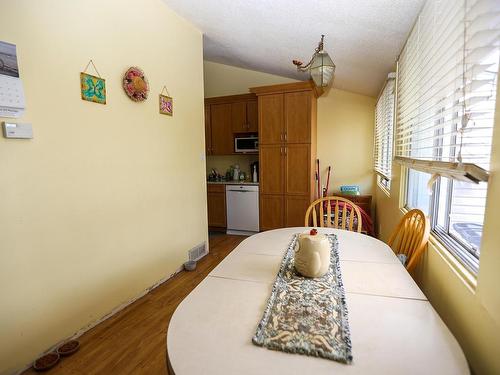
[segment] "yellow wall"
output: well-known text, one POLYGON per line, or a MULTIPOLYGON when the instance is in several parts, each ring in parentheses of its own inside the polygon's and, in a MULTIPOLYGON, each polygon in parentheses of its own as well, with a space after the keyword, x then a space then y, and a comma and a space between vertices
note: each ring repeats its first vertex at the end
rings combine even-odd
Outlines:
MULTIPOLYGON (((339 189, 341 184, 359 184, 363 193, 371 194, 373 187, 372 157, 373 145, 373 128, 375 99, 370 97, 341 90, 331 89, 318 99, 318 156, 321 162, 323 183, 325 181, 327 165, 331 165, 333 170, 330 191, 339 189)), ((262 86, 283 83, 295 82, 287 78, 211 62, 204 61, 205 97, 211 97, 247 93, 249 87, 262 86)), ((207 165, 221 165, 220 157, 208 157, 207 165)))
POLYGON ((23 118, 14 121, 33 123, 33 140, 0 140, 0 374, 8 374, 25 365, 42 351, 102 316, 176 270, 187 257, 187 250, 207 239, 205 167, 204 160, 202 35, 198 30, 168 9, 161 0, 77 0, 41 0, 2 1, 0 15, 0 40, 17 44, 20 70, 26 94, 27 110, 23 118), (80 100, 79 75, 89 60, 93 59, 107 84, 108 102, 105 106, 80 100), (133 64, 145 70, 151 86, 150 98, 145 103, 135 103, 126 97, 121 87, 122 73, 133 64), (174 118, 158 114, 158 96, 164 84, 174 98, 174 118))
MULTIPOLYGON (((318 123, 317 145, 318 156, 323 171, 328 165, 332 166, 332 178, 329 189, 339 190, 340 185, 359 184, 363 194, 372 194, 374 182, 373 169, 373 131, 374 111, 376 100, 374 98, 341 90, 332 89, 318 99, 318 123)), ((325 182, 324 175, 321 182, 325 182)))
MULTIPOLYGON (((467 281, 470 275, 458 266, 453 266, 454 258, 433 239, 416 273, 417 281, 429 300, 458 340, 475 374, 500 374, 500 358, 498 354, 500 346, 500 253, 499 249, 500 237, 499 225, 500 221, 500 89, 498 94, 495 129, 493 143, 492 172, 488 190, 487 204, 481 249, 480 266, 476 287, 467 281)), ((399 207, 402 173, 400 165, 393 163, 393 179, 391 185, 390 199, 380 188, 376 187, 376 209, 380 235, 383 240, 387 240, 391 231, 403 215, 399 207)))
POLYGON ((205 84, 204 89, 205 97, 214 97, 240 94, 248 92, 249 87, 261 86, 275 84, 295 82, 297 80, 279 76, 250 70, 208 61, 204 61, 204 80, 205 84))

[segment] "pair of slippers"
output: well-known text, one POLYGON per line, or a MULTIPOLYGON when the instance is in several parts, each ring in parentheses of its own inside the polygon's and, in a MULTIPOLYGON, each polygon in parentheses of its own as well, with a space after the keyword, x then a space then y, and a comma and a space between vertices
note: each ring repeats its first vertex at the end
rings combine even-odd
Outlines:
POLYGON ((70 340, 58 347, 56 351, 47 354, 37 359, 33 364, 33 368, 37 371, 45 371, 55 366, 59 361, 61 357, 68 356, 74 353, 78 350, 80 346, 79 341, 75 340, 70 340))

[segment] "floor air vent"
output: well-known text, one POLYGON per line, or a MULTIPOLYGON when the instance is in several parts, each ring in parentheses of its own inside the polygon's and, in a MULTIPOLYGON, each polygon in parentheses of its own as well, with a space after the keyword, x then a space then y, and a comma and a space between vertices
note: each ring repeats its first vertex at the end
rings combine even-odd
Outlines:
POLYGON ((189 260, 197 261, 203 257, 208 254, 208 249, 206 245, 206 241, 189 250, 189 253, 188 251, 189 260))

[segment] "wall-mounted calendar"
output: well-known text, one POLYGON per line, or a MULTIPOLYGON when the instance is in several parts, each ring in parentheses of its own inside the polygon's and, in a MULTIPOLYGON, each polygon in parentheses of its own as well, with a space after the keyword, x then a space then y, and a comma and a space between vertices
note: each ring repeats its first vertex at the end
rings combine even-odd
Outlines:
POLYGON ((19 117, 23 114, 25 107, 25 98, 21 78, 20 80, 17 58, 16 45, 0 41, 0 117, 19 117))

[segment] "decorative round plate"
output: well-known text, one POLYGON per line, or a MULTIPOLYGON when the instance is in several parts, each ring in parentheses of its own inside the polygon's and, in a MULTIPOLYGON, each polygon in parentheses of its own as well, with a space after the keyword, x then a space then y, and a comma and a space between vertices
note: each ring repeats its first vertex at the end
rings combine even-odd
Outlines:
POLYGON ((123 80, 123 87, 125 91, 129 98, 135 101, 140 102, 146 100, 148 96, 149 89, 149 85, 144 73, 140 68, 136 67, 130 67, 124 75, 123 80))

